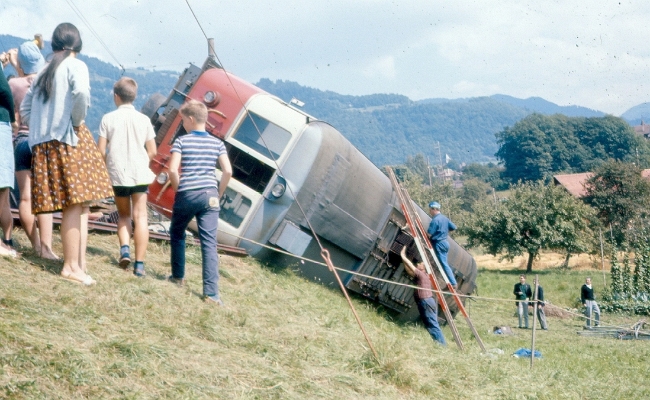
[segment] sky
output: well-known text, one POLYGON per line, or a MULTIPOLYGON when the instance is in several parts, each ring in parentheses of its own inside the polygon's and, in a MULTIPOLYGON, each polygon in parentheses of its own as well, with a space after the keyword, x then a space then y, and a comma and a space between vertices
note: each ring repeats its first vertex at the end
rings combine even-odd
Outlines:
POLYGON ((262 78, 293 81, 305 86, 350 95, 385 93, 403 94, 413 100, 432 98, 462 98, 503 94, 520 98, 539 97, 563 106, 578 105, 617 115, 636 105, 650 101, 650 4, 648 0, 620 1, 591 0, 538 1, 516 0, 277 0, 273 1, 169 0, 1 0, 0 5, 0 33, 29 38, 39 32, 49 41, 56 24, 69 21, 79 28, 84 44, 83 53, 126 68, 182 71, 189 63, 202 64, 207 55, 207 37, 214 38, 217 57, 226 70, 254 84, 262 78))

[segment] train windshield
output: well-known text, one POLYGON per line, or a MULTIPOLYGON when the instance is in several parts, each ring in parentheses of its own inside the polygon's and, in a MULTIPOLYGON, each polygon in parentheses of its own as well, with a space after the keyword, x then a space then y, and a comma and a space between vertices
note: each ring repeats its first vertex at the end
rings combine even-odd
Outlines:
POLYGON ((244 121, 233 136, 238 141, 272 160, 277 160, 291 139, 291 133, 286 130, 254 113, 249 111, 244 121))

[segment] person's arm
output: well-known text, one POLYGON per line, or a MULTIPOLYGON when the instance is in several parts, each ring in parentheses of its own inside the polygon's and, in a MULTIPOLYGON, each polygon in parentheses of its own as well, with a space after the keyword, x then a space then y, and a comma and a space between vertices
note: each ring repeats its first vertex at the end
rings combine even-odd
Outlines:
POLYGON ((411 276, 416 276, 415 272, 416 268, 415 267, 412 263, 406 256, 406 246, 404 246, 401 251, 400 253, 403 263, 405 267, 405 271, 411 276))
POLYGON ((156 144, 154 139, 152 139, 145 142, 145 148, 150 161, 154 158, 157 152, 156 144))
POLYGON ((179 168, 181 160, 181 153, 173 152, 171 155, 168 165, 168 173, 172 188, 176 191, 178 190, 179 182, 179 168))
POLYGON ((222 174, 221 180, 219 184, 219 198, 222 198, 224 193, 227 188, 228 183, 232 175, 232 167, 228 157, 227 153, 218 157, 218 161, 221 168, 222 174))
POLYGON ((12 49, 8 50, 7 54, 8 56, 8 60, 9 62, 20 76, 26 76, 21 68, 19 68, 18 61, 18 51, 17 47, 12 49))
POLYGON ((586 306, 585 295, 585 286, 584 284, 581 288, 581 303, 584 305, 582 306, 586 306))
POLYGON ((457 227, 450 219, 448 225, 448 230, 451 231, 453 231, 457 229, 457 227))
POLYGON ((105 137, 101 136, 100 136, 98 140, 98 149, 104 160, 105 162, 106 160, 106 154, 107 140, 105 137))
POLYGON ((531 299, 533 294, 532 293, 531 287, 530 285, 526 285, 526 297, 529 299, 531 299))
POLYGON ((72 97, 72 103, 71 118, 73 127, 79 127, 84 123, 90 103, 90 82, 88 69, 85 63, 79 62, 70 73, 69 79, 72 97))
POLYGON ((21 118, 21 123, 28 126, 30 122, 31 110, 32 106, 33 88, 34 82, 27 91, 25 96, 20 106, 20 110, 19 110, 21 118))
POLYGON ((513 293, 515 296, 519 296, 517 295, 521 294, 521 291, 519 289, 520 284, 515 284, 514 287, 513 293))
POLYGON ((431 221, 427 230, 427 233, 430 240, 435 233, 436 233, 437 229, 437 222, 435 219, 435 217, 434 216, 431 220, 431 221))

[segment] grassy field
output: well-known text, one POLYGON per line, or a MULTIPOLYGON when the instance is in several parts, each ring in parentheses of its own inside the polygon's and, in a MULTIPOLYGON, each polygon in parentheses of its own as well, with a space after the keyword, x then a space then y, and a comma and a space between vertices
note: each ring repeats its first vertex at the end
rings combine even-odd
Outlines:
MULTIPOLYGON (((86 288, 58 278, 61 263, 41 261, 25 248, 21 260, 0 259, 0 398, 23 399, 208 399, 609 399, 650 398, 650 342, 581 337, 576 334, 584 323, 578 318, 549 318, 550 331, 537 331, 536 347, 543 355, 530 369, 530 360, 510 356, 517 348, 531 348, 531 330, 515 330, 515 336, 492 335, 493 326, 517 324, 512 301, 512 288, 520 271, 517 264, 498 264, 479 257, 478 299, 469 302, 470 314, 489 352, 481 353, 462 317, 456 320, 467 349, 460 351, 455 345, 448 327, 443 329, 450 346, 443 348, 434 343, 420 324, 396 324, 386 311, 357 297, 352 300, 380 357, 375 361, 346 302, 338 290, 317 285, 296 275, 290 266, 267 268, 250 259, 221 256, 221 289, 226 308, 217 308, 201 302, 200 248, 188 248, 188 287, 179 288, 163 280, 169 273, 169 245, 151 242, 145 279, 138 279, 116 268, 116 236, 91 234, 88 254, 91 274, 99 284, 86 288)), ((544 266, 538 272, 548 300, 564 308, 576 307, 580 286, 587 274, 593 274, 597 295, 602 289, 602 273, 585 266, 574 272, 544 266)), ((603 323, 628 326, 639 318, 605 314, 603 323)), ((28 243, 21 231, 15 231, 20 244, 28 243)))

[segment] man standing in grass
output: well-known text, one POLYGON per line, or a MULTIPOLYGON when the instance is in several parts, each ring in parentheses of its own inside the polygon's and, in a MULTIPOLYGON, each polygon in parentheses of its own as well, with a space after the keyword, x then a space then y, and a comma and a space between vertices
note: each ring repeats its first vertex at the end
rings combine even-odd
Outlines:
POLYGON ((201 248, 202 260, 203 295, 206 302, 219 306, 223 305, 218 289, 218 278, 217 229, 220 207, 219 199, 222 198, 232 174, 232 167, 223 141, 208 133, 205 129, 209 111, 205 105, 195 100, 189 100, 181 106, 179 110, 183 127, 188 134, 175 138, 168 167, 171 184, 176 193, 174 202, 170 229, 172 274, 168 281, 181 285, 184 281, 185 269, 185 231, 192 218, 196 217, 201 248), (215 170, 218 164, 221 169, 221 182, 217 181, 215 170))
POLYGON ((437 315, 437 304, 432 294, 430 277, 427 274, 423 263, 417 263, 417 269, 406 256, 406 246, 404 246, 400 253, 402 259, 407 273, 414 278, 418 288, 414 293, 415 299, 421 319, 432 338, 441 344, 446 345, 445 339, 438 322, 437 315))
POLYGON ((520 282, 514 285, 513 295, 515 295, 517 302, 516 301, 517 306, 518 322, 520 330, 525 327, 522 324, 522 318, 526 329, 530 328, 529 327, 528 318, 528 299, 532 297, 532 294, 530 285, 526 283, 526 278, 523 274, 518 277, 520 282))
POLYGON ((594 292, 590 277, 586 277, 586 282, 581 289, 581 301, 586 308, 585 310, 586 320, 586 327, 591 327, 591 322, 592 316, 595 312, 595 326, 599 326, 600 314, 600 310, 595 298, 594 292))
POLYGON ((537 286, 537 302, 535 307, 540 324, 543 330, 548 330, 548 326, 545 314, 544 308, 545 304, 544 299, 544 292, 542 287, 536 280, 537 286))
POLYGON ((123 77, 116 82, 113 88, 114 102, 118 109, 103 116, 100 127, 98 147, 106 162, 108 173, 113 186, 115 203, 118 213, 117 234, 120 246, 119 267, 126 269, 131 262, 130 249, 130 240, 132 232, 132 219, 134 224, 135 263, 133 273, 139 277, 144 277, 145 273, 144 259, 149 239, 147 205, 147 196, 148 186, 154 179, 154 174, 149 168, 149 163, 156 154, 155 134, 149 118, 136 110, 132 104, 137 95, 137 84, 133 78, 123 77))

